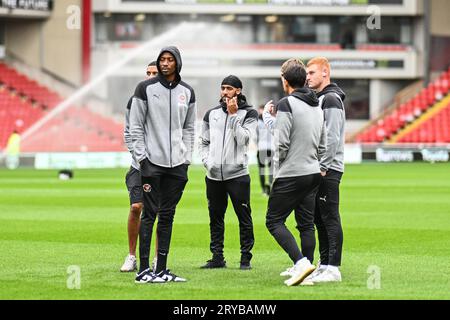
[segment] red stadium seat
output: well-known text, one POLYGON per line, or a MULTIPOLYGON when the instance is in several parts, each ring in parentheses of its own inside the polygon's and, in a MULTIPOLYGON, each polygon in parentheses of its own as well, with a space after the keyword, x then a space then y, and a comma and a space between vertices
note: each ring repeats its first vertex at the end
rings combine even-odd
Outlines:
POLYGON ((422 124, 417 128, 402 138, 399 142, 433 143, 450 143, 450 104, 445 107, 445 108, 422 124))
MULTIPOLYGON (((72 106, 61 115, 57 116, 49 121, 37 132, 27 140, 23 141, 21 149, 25 152, 69 152, 92 151, 125 151, 124 145, 122 141, 123 125, 105 117, 92 112, 87 108, 80 108, 72 106)), ((22 132, 26 130, 45 115, 45 109, 51 109, 63 101, 62 97, 55 93, 4 64, 0 62, 0 83, 6 85, 0 91, 0 149, 5 147, 9 136, 15 128, 22 132)))
MULTIPOLYGON (((358 142, 365 143, 382 142, 388 139, 401 130, 404 126, 413 122, 439 101, 449 94, 450 70, 443 73, 438 79, 422 90, 416 96, 388 114, 382 119, 373 124, 358 135, 356 139, 358 142)), ((416 130, 403 137, 400 142, 423 142, 432 143, 444 140, 449 143, 449 131, 450 107, 447 107, 437 115, 433 119, 431 123, 433 129, 426 127, 421 131, 416 130)), ((360 45, 357 50, 364 50, 377 48, 377 45, 360 45)), ((400 48, 394 47, 390 49, 396 50, 400 48)))

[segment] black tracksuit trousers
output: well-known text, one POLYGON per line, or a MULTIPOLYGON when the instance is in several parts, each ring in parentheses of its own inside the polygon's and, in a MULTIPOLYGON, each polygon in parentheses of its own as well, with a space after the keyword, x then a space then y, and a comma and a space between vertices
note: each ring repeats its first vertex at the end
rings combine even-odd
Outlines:
POLYGON ((294 264, 305 256, 312 262, 315 245, 314 222, 314 217, 315 201, 320 182, 320 174, 309 175, 289 178, 279 178, 275 180, 270 194, 266 219, 266 227, 278 243, 289 256, 294 264), (298 227, 300 231, 303 255, 300 250, 294 237, 285 225, 286 220, 291 213, 294 210, 298 227))
POLYGON ((234 179, 223 181, 215 181, 206 177, 206 184, 209 214, 210 218, 210 249, 213 255, 213 260, 224 260, 223 252, 224 246, 224 229, 225 231, 224 218, 228 203, 228 194, 230 197, 239 222, 240 240, 241 262, 250 262, 252 256, 251 251, 254 245, 254 239, 253 224, 251 215, 250 196, 250 176, 246 175, 234 179))
POLYGON ((318 232, 319 248, 321 264, 324 265, 340 266, 341 264, 343 241, 343 233, 339 210, 339 187, 343 173, 329 169, 326 176, 322 178, 316 199, 315 222, 318 232))
POLYGON ((169 251, 173 224, 176 206, 180 200, 186 184, 188 180, 187 173, 188 165, 182 165, 172 168, 166 168, 153 165, 146 158, 141 165, 141 172, 144 200, 144 207, 141 219, 140 232, 139 236, 140 272, 148 268, 149 266, 150 247, 153 229, 156 218, 158 216, 157 230, 158 244, 157 263, 156 272, 167 269, 167 258, 169 251))

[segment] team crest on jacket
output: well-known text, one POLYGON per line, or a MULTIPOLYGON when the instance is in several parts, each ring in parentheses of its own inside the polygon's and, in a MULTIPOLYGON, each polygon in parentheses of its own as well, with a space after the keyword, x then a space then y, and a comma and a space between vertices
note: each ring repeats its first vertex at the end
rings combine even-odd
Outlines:
POLYGON ((147 193, 151 192, 152 188, 150 184, 144 184, 143 187, 143 191, 147 193))
POLYGON ((187 102, 186 104, 187 97, 186 99, 185 93, 184 95, 183 93, 179 95, 178 100, 178 107, 182 108, 187 107, 187 102))

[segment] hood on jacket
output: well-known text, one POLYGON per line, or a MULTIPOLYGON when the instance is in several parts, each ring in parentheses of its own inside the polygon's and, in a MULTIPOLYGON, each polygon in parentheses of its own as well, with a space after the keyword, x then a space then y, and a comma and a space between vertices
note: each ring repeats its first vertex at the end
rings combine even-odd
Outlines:
MULTIPOLYGON (((248 105, 246 97, 242 93, 237 96, 238 98, 238 109, 244 109, 252 106, 248 105)), ((223 102, 223 98, 220 98, 219 103, 220 101, 220 106, 221 106, 223 111, 226 112, 227 112, 227 106, 225 102, 224 100, 223 102)))
POLYGON ((331 83, 326 87, 319 93, 318 92, 318 97, 320 97, 328 93, 336 93, 341 99, 343 101, 345 100, 346 96, 345 92, 335 83, 331 83))
POLYGON ((292 92, 290 96, 292 96, 296 98, 301 100, 311 106, 315 107, 319 106, 319 101, 314 91, 306 87, 302 88, 299 88, 292 92))
MULTIPOLYGON (((162 48, 158 56, 157 61, 158 76, 161 82, 167 86, 169 85, 167 81, 163 75, 162 74, 160 67, 160 62, 159 64, 160 59, 163 54, 163 53, 168 52, 174 56, 176 63, 176 75, 174 83, 175 85, 179 83, 181 79, 180 73, 182 68, 182 61, 180 52, 178 48, 174 46, 168 46, 163 48, 162 48)), ((172 87, 174 86, 173 84, 172 87)))

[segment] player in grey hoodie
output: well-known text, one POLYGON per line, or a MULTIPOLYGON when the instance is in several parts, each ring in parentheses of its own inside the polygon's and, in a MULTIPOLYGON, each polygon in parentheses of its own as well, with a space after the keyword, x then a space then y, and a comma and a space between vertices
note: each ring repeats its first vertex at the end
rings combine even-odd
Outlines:
POLYGON ((144 206, 139 237, 140 241, 140 269, 136 279, 136 283, 158 283, 170 281, 180 282, 186 280, 170 272, 167 268, 167 258, 169 251, 172 229, 176 206, 181 198, 184 189, 188 179, 187 172, 191 160, 194 144, 196 112, 196 103, 194 91, 191 87, 181 80, 180 74, 182 63, 180 52, 176 47, 164 47, 157 58, 158 76, 142 82, 137 86, 130 110, 130 129, 133 145, 133 155, 140 167, 144 196, 144 206), (158 215, 157 235, 158 239, 158 249, 156 270, 150 270, 149 263, 150 240, 156 215, 158 215))
POLYGON ((320 266, 309 279, 313 282, 341 282, 341 274, 339 270, 341 263, 343 240, 343 233, 339 210, 339 187, 344 171, 345 120, 345 110, 344 106, 345 94, 336 84, 330 82, 330 64, 326 58, 318 57, 309 61, 307 69, 308 73, 307 78, 309 88, 316 90, 323 110, 327 131, 327 150, 320 163, 322 178, 316 200, 315 222, 318 232, 320 259, 320 266))
MULTIPOLYGON (((293 210, 295 210, 303 224, 313 226, 315 198, 319 187, 320 179, 320 168, 319 161, 325 152, 326 140, 326 134, 322 110, 319 105, 319 101, 313 91, 304 87, 306 80, 306 71, 302 62, 296 59, 291 59, 282 64, 282 77, 283 89, 288 96, 280 100, 276 106, 277 114, 273 129, 275 137, 275 179, 269 199, 266 221, 266 225, 269 231, 281 247, 287 253, 294 264, 289 273, 290 278, 284 282, 287 286, 299 285, 315 268, 309 259, 302 254, 295 239, 284 223, 293 210)), ((315 243, 314 232, 308 234, 309 239, 307 243, 315 243)), ((302 247, 307 241, 302 238, 302 247)))

